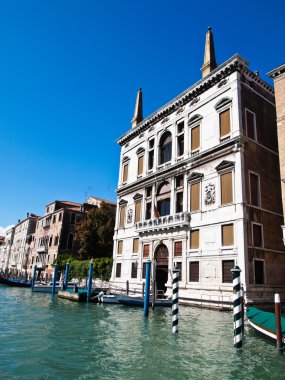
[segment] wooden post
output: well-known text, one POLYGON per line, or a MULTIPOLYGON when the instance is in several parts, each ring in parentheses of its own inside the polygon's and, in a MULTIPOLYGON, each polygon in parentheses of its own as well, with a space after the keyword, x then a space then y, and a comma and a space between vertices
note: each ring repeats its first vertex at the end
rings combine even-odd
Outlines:
POLYGON ((145 287, 144 304, 144 317, 147 317, 149 313, 149 300, 150 284, 151 266, 151 261, 147 261, 146 264, 146 280, 145 287))
POLYGON ((57 277, 58 266, 56 263, 54 266, 54 273, 52 287, 52 294, 56 293, 55 292, 56 281, 57 277))
POLYGON ((281 353, 283 353, 282 331, 281 322, 281 311, 280 296, 279 294, 275 294, 275 312, 276 330, 276 336, 277 350, 281 353))
POLYGON ((126 284, 126 295, 129 295, 129 282, 127 279, 126 284))
POLYGON ((91 297, 92 287, 92 283, 93 267, 93 260, 90 261, 89 272, 88 284, 87 291, 87 302, 89 302, 91 297))

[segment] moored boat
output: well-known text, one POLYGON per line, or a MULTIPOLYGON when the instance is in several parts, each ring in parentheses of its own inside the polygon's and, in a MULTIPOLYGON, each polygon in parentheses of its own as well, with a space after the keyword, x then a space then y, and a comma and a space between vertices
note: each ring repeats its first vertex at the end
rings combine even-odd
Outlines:
POLYGON ((0 275, 0 284, 6 285, 9 286, 18 287, 22 287, 26 288, 31 287, 31 281, 27 281, 16 278, 11 277, 7 278, 1 277, 0 275))
MULTIPOLYGON (((130 306, 138 306, 143 307, 144 305, 144 299, 141 297, 135 296, 131 296, 119 294, 114 294, 115 298, 117 299, 119 303, 130 306)), ((171 307, 172 305, 172 300, 168 299, 156 299, 154 303, 155 308, 156 307, 171 307)), ((152 304, 152 300, 150 298, 149 302, 149 306, 153 305, 152 304)))
MULTIPOLYGON (((277 339, 276 334, 276 329, 275 314, 271 312, 262 311, 254 307, 248 307, 246 314, 249 325, 259 332, 275 340, 277 339)), ((285 340, 285 318, 281 316, 281 325, 283 343, 285 340)))

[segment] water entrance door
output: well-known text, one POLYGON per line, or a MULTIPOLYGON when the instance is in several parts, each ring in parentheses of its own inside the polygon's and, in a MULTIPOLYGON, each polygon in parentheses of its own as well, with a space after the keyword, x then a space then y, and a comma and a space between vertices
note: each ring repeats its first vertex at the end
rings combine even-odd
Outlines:
POLYGON ((168 279, 168 251, 167 247, 163 244, 162 244, 157 247, 154 257, 156 262, 156 274, 155 272, 156 284, 158 293, 162 293, 161 292, 165 293, 167 289, 165 285, 167 283, 168 279))

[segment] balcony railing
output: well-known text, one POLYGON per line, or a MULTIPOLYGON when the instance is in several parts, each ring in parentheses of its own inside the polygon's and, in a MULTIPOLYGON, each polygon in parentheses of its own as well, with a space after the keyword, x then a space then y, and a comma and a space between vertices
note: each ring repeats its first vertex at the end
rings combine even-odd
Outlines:
POLYGON ((43 246, 39 246, 37 249, 37 253, 40 253, 38 254, 43 253, 47 253, 47 247, 43 246))
POLYGON ((172 215, 164 216, 143 221, 136 224, 136 228, 137 232, 141 233, 153 231, 164 230, 171 229, 179 227, 189 227, 191 216, 190 218, 190 213, 186 212, 176 214, 172 215))

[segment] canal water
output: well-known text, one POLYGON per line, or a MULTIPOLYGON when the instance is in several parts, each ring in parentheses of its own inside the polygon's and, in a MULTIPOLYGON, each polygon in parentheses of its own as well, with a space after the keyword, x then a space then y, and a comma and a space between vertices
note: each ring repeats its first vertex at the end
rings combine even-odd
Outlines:
POLYGON ((174 335, 171 331, 171 309, 155 309, 145 321, 143 317, 143 310, 139 308, 131 308, 121 305, 80 304, 57 298, 47 294, 33 293, 28 289, 19 289, 0 286, 0 379, 120 379, 125 380, 138 379, 247 379, 285 379, 285 355, 277 354, 274 344, 258 335, 246 326, 246 337, 242 350, 233 349, 232 313, 213 311, 198 308, 180 307, 179 333, 174 335))

